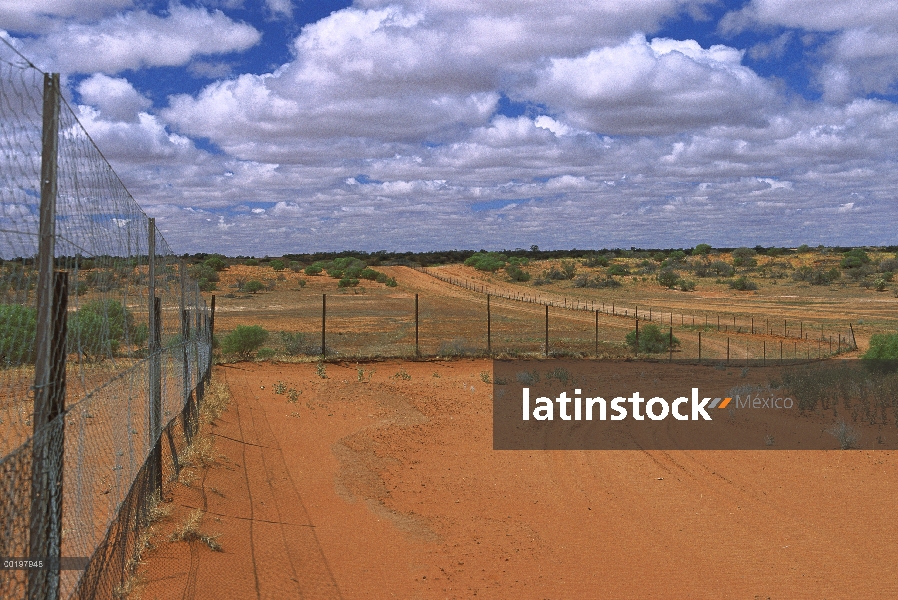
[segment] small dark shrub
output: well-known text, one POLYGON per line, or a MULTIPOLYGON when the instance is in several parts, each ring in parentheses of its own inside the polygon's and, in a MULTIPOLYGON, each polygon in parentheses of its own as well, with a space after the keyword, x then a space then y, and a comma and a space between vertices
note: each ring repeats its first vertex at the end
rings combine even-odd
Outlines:
POLYGON ((530 280, 531 278, 530 274, 525 271, 515 264, 510 264, 506 266, 505 270, 511 281, 521 282, 525 282, 530 280))
POLYGON ((338 283, 338 287, 342 288, 351 287, 355 287, 359 285, 360 281, 359 279, 347 277, 343 277, 338 283))
POLYGON ((736 290, 741 291, 748 291, 757 290, 758 286, 756 283, 749 280, 744 276, 742 276, 729 282, 729 287, 736 290))
POLYGON ((305 274, 311 276, 317 275, 321 273, 323 269, 319 266, 313 265, 305 267, 304 272, 305 274))

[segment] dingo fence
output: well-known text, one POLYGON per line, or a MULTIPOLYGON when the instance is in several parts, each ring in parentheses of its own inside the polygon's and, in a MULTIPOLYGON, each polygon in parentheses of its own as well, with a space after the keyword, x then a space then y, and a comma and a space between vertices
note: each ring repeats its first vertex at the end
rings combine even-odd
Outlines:
POLYGON ((0 597, 37 599, 115 597, 125 592, 141 552, 140 535, 154 503, 166 494, 179 468, 179 456, 190 443, 211 362, 211 317, 198 289, 156 228, 130 195, 60 94, 58 75, 44 74, 8 45, 0 45, 0 303, 0 560, 0 597))

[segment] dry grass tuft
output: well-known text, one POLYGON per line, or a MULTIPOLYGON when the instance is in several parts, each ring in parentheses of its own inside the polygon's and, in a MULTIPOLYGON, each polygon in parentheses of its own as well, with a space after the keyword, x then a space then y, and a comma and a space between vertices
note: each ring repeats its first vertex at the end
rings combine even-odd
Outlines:
POLYGON ((222 552, 223 550, 217 539, 222 534, 216 534, 212 535, 203 533, 200 529, 201 522, 204 514, 201 509, 194 509, 188 516, 184 523, 172 533, 170 539, 173 541, 187 541, 185 542, 200 541, 214 551, 222 552))

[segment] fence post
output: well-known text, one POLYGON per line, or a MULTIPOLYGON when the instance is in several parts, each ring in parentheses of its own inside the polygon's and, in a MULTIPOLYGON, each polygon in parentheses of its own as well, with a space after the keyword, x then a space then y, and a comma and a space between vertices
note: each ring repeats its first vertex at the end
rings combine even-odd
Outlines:
POLYGON ((729 364, 730 360, 730 339, 731 338, 727 337, 727 364, 729 364))
POLYGON ((420 356, 419 345, 419 296, 416 292, 415 297, 415 351, 416 357, 420 356))
POLYGON ((150 473, 151 496, 156 493, 161 493, 161 359, 160 353, 161 337, 161 301, 156 295, 155 277, 156 269, 156 259, 155 218, 148 218, 148 327, 149 391, 149 417, 148 446, 151 450, 150 473))
POLYGON ((598 359, 598 341, 599 319, 599 312, 594 310, 595 318, 595 355, 598 359))
POLYGON ((672 325, 669 330, 669 362, 672 362, 673 344, 673 340, 672 325))
POLYGON ((701 331, 699 331, 698 334, 698 361, 700 364, 701 360, 701 331))
POLYGON ((486 302, 487 314, 487 349, 488 355, 491 355, 491 319, 490 298, 490 294, 486 295, 487 304, 486 302))
POLYGON ((326 294, 322 294, 322 314, 321 337, 321 350, 322 358, 326 358, 326 294))
POLYGON ((549 353, 549 308, 547 303, 545 306, 545 355, 548 359, 549 353))
POLYGON ((635 339, 634 356, 638 357, 639 334, 639 324, 638 317, 635 322, 635 339))
POLYGON ((151 413, 150 424, 150 432, 153 440, 152 451, 152 467, 151 492, 154 494, 158 493, 161 498, 162 488, 162 421, 161 398, 161 298, 154 296, 154 327, 149 334, 153 348, 150 359, 150 409, 151 413))
MULTIPOLYGON (((66 272, 53 273, 52 305, 51 320, 42 327, 45 336, 37 364, 43 363, 40 381, 36 375, 34 410, 34 435, 32 445, 32 480, 30 522, 29 556, 34 559, 57 560, 61 557, 63 463, 65 418, 61 416, 65 411, 67 307, 68 288, 66 272)), ((58 562, 43 569, 29 569, 27 593, 28 600, 56 599, 59 595, 60 576, 58 562)))
MULTIPOLYGON (((59 401, 64 401, 64 388, 60 399, 57 385, 58 365, 53 364, 58 321, 57 307, 54 303, 58 280, 55 274, 55 252, 58 136, 60 99, 58 74, 44 74, 43 99, 39 229, 36 353, 34 388, 34 412, 32 452, 32 478, 29 553, 33 557, 58 557, 60 552, 61 532, 61 496, 53 497, 58 491, 56 477, 61 486, 62 434, 51 431, 49 425, 56 415, 59 401)), ((27 597, 31 600, 59 597, 59 570, 31 569, 28 575, 27 597)))
POLYGON ((851 335, 853 349, 857 350, 857 346, 855 336, 853 331, 853 327, 851 323, 849 323, 849 327, 851 335))
POLYGON ((189 349, 190 330, 189 311, 183 308, 182 313, 181 328, 183 365, 184 393, 185 410, 182 412, 183 416, 182 423, 185 434, 185 438, 188 445, 190 444, 192 436, 194 419, 193 408, 193 404, 191 400, 191 387, 189 361, 189 349))

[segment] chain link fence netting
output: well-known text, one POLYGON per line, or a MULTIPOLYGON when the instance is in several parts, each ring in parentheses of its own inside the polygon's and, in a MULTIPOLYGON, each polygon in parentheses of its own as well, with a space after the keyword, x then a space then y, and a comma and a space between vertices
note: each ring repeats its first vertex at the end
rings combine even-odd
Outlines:
POLYGON ((49 79, 8 44, 0 44, 0 457, 0 558, 33 558, 45 540, 36 533, 36 502, 62 506, 49 520, 48 539, 55 538, 62 560, 57 580, 45 570, 12 569, 0 571, 0 597, 109 598, 124 594, 141 548, 140 537, 148 512, 177 475, 178 457, 189 443, 211 358, 210 315, 196 283, 124 186, 56 88, 58 112, 49 122, 45 88, 49 79), (55 210, 49 229, 42 229, 42 196, 48 196, 48 147, 55 156, 55 210), (50 367, 41 367, 42 339, 49 345, 50 367), (49 413, 40 408, 44 396, 58 400, 49 413), (52 232, 50 263, 44 253, 46 232, 52 232), (52 288, 47 297, 39 293, 46 284, 52 288), (47 143, 48 121, 54 132, 47 143))

